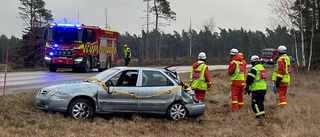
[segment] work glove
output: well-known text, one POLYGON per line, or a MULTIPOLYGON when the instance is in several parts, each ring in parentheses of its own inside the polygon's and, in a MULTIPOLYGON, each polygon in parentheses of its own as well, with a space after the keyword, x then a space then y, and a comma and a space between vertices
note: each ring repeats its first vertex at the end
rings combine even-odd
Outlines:
POLYGON ((276 85, 276 87, 280 87, 280 81, 283 79, 281 78, 277 78, 276 85))
POLYGON ((208 90, 206 91, 210 91, 210 87, 206 89, 208 90))
POLYGON ((247 92, 249 96, 251 92, 249 89, 249 86, 246 86, 244 94, 247 94, 247 92))

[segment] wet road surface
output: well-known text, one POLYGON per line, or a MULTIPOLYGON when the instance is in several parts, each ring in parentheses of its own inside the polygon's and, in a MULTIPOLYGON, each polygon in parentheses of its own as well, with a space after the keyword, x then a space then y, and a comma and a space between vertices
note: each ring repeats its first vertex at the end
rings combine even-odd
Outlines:
MULTIPOLYGON (((82 81, 100 72, 96 71, 98 70, 94 70, 88 73, 83 73, 73 72, 72 69, 64 69, 62 70, 57 70, 57 72, 42 71, 20 72, 9 72, 7 73, 6 84, 5 94, 11 94, 23 92, 34 91, 40 90, 41 88, 52 85, 59 84, 67 82, 80 81, 82 81)), ((174 70, 179 73, 183 73, 190 72, 191 68, 191 66, 177 66, 170 68, 170 69, 174 70)), ((4 76, 5 76, 4 72, 0 72, 0 92, 1 96, 3 94, 4 86, 4 76)), ((227 65, 209 65, 209 70, 223 69, 227 69, 227 65)))

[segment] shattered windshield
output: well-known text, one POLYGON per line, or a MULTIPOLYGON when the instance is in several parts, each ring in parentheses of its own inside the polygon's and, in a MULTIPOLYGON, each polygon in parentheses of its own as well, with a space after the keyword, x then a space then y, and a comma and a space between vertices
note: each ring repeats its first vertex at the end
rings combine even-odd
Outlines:
POLYGON ((49 42, 59 43, 62 44, 70 44, 79 43, 83 43, 83 31, 82 29, 74 28, 63 27, 59 27, 57 28, 52 28, 48 30, 48 37, 47 37, 49 42))

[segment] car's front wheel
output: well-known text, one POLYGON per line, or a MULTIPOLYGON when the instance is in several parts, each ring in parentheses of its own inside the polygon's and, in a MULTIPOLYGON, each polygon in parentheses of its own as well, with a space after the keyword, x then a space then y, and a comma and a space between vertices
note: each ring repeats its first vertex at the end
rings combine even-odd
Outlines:
POLYGON ((175 103, 177 102, 173 103, 168 107, 167 111, 167 115, 168 119, 173 120, 178 120, 186 117, 187 113, 187 111, 185 107, 180 103, 175 103))
POLYGON ((73 101, 72 101, 68 108, 68 115, 73 118, 78 119, 88 119, 93 118, 94 113, 93 108, 91 104, 88 100, 80 98, 81 99, 77 99, 73 101))

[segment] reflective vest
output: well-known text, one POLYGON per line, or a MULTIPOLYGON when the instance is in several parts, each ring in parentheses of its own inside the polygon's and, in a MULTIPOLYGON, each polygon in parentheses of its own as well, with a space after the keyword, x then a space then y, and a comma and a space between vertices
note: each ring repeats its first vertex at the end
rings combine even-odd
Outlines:
POLYGON ((254 78, 254 82, 250 85, 249 86, 249 90, 251 91, 262 90, 266 90, 266 72, 264 68, 261 64, 256 64, 258 65, 255 65, 252 69, 256 70, 256 75, 255 75, 251 73, 247 74, 253 76, 254 78))
POLYGON ((207 90, 207 85, 204 74, 205 74, 205 70, 207 66, 208 65, 202 64, 197 67, 199 68, 193 69, 193 66, 190 74, 191 83, 192 81, 191 87, 193 88, 197 88, 203 90, 207 90))
POLYGON ((273 74, 272 79, 273 81, 277 81, 277 77, 279 74, 279 69, 278 64, 279 66, 278 62, 279 60, 284 59, 285 61, 285 71, 286 71, 284 75, 282 76, 282 80, 280 82, 286 83, 290 84, 290 59, 285 53, 283 56, 279 57, 279 59, 277 61, 276 67, 273 74))
POLYGON ((128 46, 125 50, 124 48, 124 58, 127 58, 127 55, 129 51, 130 53, 130 54, 128 58, 132 58, 131 57, 131 53, 132 55, 131 50, 128 46))
POLYGON ((236 67, 233 74, 232 74, 231 79, 232 81, 236 80, 234 81, 244 81, 245 77, 244 79, 245 75, 244 77, 244 64, 241 62, 235 60, 231 61, 234 62, 236 65, 236 67))

